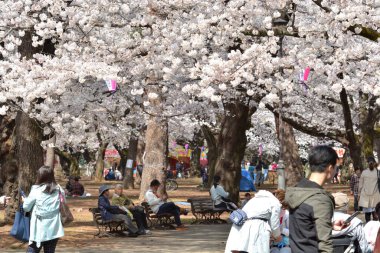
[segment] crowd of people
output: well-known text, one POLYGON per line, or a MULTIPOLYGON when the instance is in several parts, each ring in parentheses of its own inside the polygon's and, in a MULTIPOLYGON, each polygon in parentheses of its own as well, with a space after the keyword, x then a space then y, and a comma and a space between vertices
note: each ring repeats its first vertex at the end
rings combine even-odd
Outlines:
POLYGON ((253 160, 249 162, 250 161, 243 161, 242 164, 242 169, 246 169, 249 172, 254 184, 259 186, 263 184, 268 178, 270 169, 272 171, 276 171, 278 166, 276 162, 271 163, 263 158, 260 158, 256 160, 258 161, 253 160))
MULTIPOLYGON (((230 199, 230 194, 223 188, 222 179, 219 175, 214 176, 212 185, 210 189, 210 195, 215 209, 223 209, 233 212, 239 209, 246 214, 246 218, 243 224, 233 224, 230 231, 224 252, 229 253, 245 252, 252 253, 288 253, 321 252, 332 253, 336 242, 348 238, 350 247, 357 247, 355 252, 368 253, 373 252, 380 227, 380 195, 378 183, 379 176, 376 160, 372 157, 367 158, 368 168, 362 172, 358 170, 352 175, 350 183, 350 191, 354 198, 354 209, 363 211, 365 215, 365 223, 356 217, 347 222, 345 221, 351 216, 347 213, 349 208, 349 199, 347 195, 341 192, 330 194, 323 187, 325 183, 330 181, 336 173, 337 154, 330 146, 317 146, 312 149, 309 155, 310 176, 299 181, 297 185, 286 190, 277 190, 272 193, 262 189, 252 197, 250 193, 246 193, 240 207, 230 199)), ((65 200, 65 196, 83 196, 85 193, 83 185, 79 182, 79 177, 70 177, 65 189, 61 188, 55 181, 53 169, 44 165, 38 170, 36 184, 32 186, 29 196, 22 199, 24 212, 31 212, 30 237, 27 252, 34 253, 44 248, 45 252, 54 252, 58 241, 64 234, 60 213, 60 196, 65 200)), ((98 205, 103 221, 118 221, 123 223, 129 237, 135 237, 152 233, 148 228, 145 208, 136 204, 125 194, 122 184, 117 184, 113 187, 103 184, 99 189, 98 205)), ((178 229, 186 229, 181 219, 181 208, 174 203, 169 201, 167 193, 160 193, 161 183, 154 178, 145 194, 145 200, 154 214, 172 213, 178 229)), ((0 200, 6 203, 7 197, 0 200)))
MULTIPOLYGON (((335 150, 327 146, 317 146, 312 149, 309 155, 310 176, 301 180, 295 187, 289 187, 286 192, 282 190, 278 190, 273 193, 261 189, 252 199, 250 194, 246 194, 241 209, 246 214, 247 218, 243 224, 233 224, 228 237, 225 252, 230 253, 244 252, 253 253, 295 253, 340 252, 338 245, 346 240, 346 246, 356 250, 351 252, 369 253, 373 252, 380 225, 378 218, 380 214, 380 195, 377 181, 379 177, 375 159, 371 157, 367 160, 368 168, 360 174, 360 170, 356 170, 351 179, 350 189, 354 199, 354 206, 355 210, 361 209, 365 215, 365 223, 355 217, 349 222, 344 222, 351 216, 347 214, 349 207, 349 199, 347 194, 340 192, 333 194, 328 193, 323 187, 326 182, 330 182, 336 173, 336 165, 338 158, 335 150)), ((221 198, 227 195, 223 191, 219 191, 221 198)), ((218 198, 213 198, 215 202, 218 198)))

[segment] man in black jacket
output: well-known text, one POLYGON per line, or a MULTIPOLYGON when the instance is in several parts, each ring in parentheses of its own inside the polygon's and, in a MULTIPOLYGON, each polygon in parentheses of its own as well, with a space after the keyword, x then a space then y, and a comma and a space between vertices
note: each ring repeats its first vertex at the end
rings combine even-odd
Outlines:
MULTIPOLYGON (((318 146, 313 148, 309 154, 309 161, 311 174, 309 179, 303 179, 294 187, 289 187, 286 193, 286 201, 290 208, 289 230, 291 231, 290 236, 290 246, 293 253, 333 253, 333 247, 331 238, 332 228, 332 220, 334 209, 334 200, 332 196, 321 187, 327 182, 330 181, 335 172, 335 166, 338 158, 334 149, 327 146, 318 146)), ((338 220, 334 222, 334 230, 341 230, 343 227, 343 220, 338 220)))

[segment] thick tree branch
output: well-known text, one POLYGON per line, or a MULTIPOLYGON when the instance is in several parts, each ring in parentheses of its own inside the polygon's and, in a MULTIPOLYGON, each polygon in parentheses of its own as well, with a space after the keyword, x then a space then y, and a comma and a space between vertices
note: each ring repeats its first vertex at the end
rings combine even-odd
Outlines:
MULTIPOLYGON (((335 140, 341 143, 347 144, 348 141, 345 137, 345 133, 339 130, 335 130, 334 132, 326 132, 325 130, 321 129, 317 126, 308 126, 307 124, 303 124, 302 121, 298 121, 291 118, 286 115, 282 115, 282 120, 289 124, 290 125, 295 129, 309 135, 316 137, 327 137, 331 139, 335 140)), ((276 107, 275 109, 272 105, 266 104, 266 108, 272 112, 276 117, 279 117, 279 112, 276 107)), ((298 114, 296 118, 301 118, 298 114)))
MULTIPOLYGON (((377 42, 377 41, 380 37, 380 33, 370 28, 364 27, 363 26, 358 24, 359 25, 354 25, 349 27, 348 30, 356 34, 355 30, 356 28, 360 28, 361 30, 361 32, 356 35, 358 35, 373 41, 377 42)), ((328 7, 322 6, 322 0, 313 0, 313 2, 326 12, 330 13, 332 10, 328 7)))

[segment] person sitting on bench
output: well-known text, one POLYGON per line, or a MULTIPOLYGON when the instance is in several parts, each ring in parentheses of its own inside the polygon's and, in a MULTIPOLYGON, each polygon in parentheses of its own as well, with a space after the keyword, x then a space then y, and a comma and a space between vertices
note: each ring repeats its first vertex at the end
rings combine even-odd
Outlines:
POLYGON ((166 202, 168 197, 165 193, 161 197, 158 193, 158 188, 159 188, 161 184, 160 183, 157 179, 155 179, 151 181, 150 185, 150 189, 146 192, 145 197, 145 199, 148 204, 152 210, 152 211, 158 215, 166 213, 169 213, 174 215, 175 222, 177 226, 177 228, 182 228, 186 227, 182 224, 180 217, 180 208, 177 206, 172 202, 166 202))
POLYGON ((130 217, 133 217, 136 221, 139 231, 140 234, 149 234, 150 232, 148 229, 147 221, 145 211, 144 213, 144 208, 140 206, 135 206, 133 202, 127 196, 123 194, 123 187, 121 184, 117 184, 114 189, 114 193, 112 199, 112 205, 118 206, 122 209, 126 211, 130 217))
POLYGON ((232 211, 237 209, 237 208, 236 204, 231 201, 231 200, 227 198, 230 196, 229 193, 224 190, 223 186, 220 185, 221 179, 220 175, 215 175, 213 181, 213 185, 210 190, 210 194, 214 204, 214 207, 228 210, 232 211))
POLYGON ((101 216, 104 221, 116 221, 114 222, 122 221, 127 228, 130 233, 127 235, 131 237, 136 237, 139 235, 138 230, 133 224, 131 219, 128 217, 127 212, 121 209, 117 206, 113 206, 111 205, 109 200, 110 196, 110 192, 109 191, 110 187, 106 185, 102 185, 99 189, 98 207, 100 211, 101 216))

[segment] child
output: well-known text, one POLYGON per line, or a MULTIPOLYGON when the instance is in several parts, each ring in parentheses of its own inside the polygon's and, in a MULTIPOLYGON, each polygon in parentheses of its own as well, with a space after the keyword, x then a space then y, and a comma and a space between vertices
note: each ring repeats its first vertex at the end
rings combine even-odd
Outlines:
POLYGON ((243 208, 251 198, 251 195, 248 191, 245 195, 245 197, 243 201, 242 200, 242 204, 241 208, 243 208))
POLYGON ((359 183, 361 171, 360 169, 356 169, 352 176, 351 175, 350 183, 350 187, 351 195, 355 196, 354 197, 354 209, 355 211, 359 211, 358 200, 359 202, 359 183))

